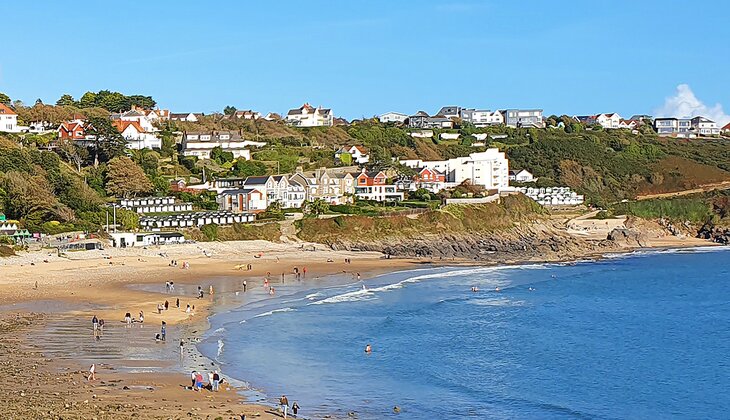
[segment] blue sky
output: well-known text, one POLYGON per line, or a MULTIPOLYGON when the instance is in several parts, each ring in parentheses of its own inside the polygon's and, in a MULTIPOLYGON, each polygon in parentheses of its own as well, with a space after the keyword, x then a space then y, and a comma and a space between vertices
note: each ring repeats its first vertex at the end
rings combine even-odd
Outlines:
POLYGON ((711 107, 718 103, 730 106, 730 1, 685 1, 676 0, 616 1, 427 1, 307 1, 194 1, 116 2, 16 1, 3 5, 3 54, 0 58, 0 91, 31 104, 37 97, 52 103, 64 92, 79 98, 85 91, 107 89, 154 96, 160 106, 176 112, 213 112, 231 104, 241 109, 282 112, 306 102, 333 108, 336 114, 352 119, 392 110, 409 113, 422 109, 433 114, 441 105, 460 105, 479 108, 542 107, 547 114, 580 114, 617 111, 625 116, 658 110, 679 84, 687 84, 699 100, 711 107))

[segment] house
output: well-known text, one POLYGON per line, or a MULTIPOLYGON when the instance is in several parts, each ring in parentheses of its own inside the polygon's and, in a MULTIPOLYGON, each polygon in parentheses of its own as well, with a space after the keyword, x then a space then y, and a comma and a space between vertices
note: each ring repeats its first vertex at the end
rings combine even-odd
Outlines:
POLYGON ((277 113, 273 113, 269 112, 262 118, 268 121, 281 121, 282 119, 282 117, 277 113))
POLYGON ((153 126, 153 121, 149 120, 144 110, 138 109, 137 107, 133 107, 132 109, 128 111, 123 113, 111 114, 110 119, 114 121, 119 121, 136 122, 146 132, 152 133, 160 130, 153 126))
POLYGON ((454 187, 466 181, 474 185, 482 186, 486 189, 509 190, 509 174, 508 161, 504 153, 495 148, 491 148, 483 152, 476 152, 464 157, 459 157, 441 161, 401 160, 400 164, 413 168, 428 168, 444 173, 447 187, 454 187))
POLYGON ((416 114, 412 115, 407 118, 407 123, 409 127, 414 128, 426 128, 426 121, 430 116, 426 112, 422 111, 418 111, 416 114))
POLYGON ((323 167, 313 171, 304 172, 300 166, 289 179, 289 183, 293 185, 299 185, 304 189, 306 202, 321 199, 331 204, 344 204, 351 201, 349 196, 355 194, 355 184, 354 177, 348 172, 337 171, 323 167))
POLYGON ((87 139, 86 130, 86 122, 80 119, 76 119, 71 121, 62 122, 57 129, 58 133, 58 138, 61 140, 73 140, 82 141, 87 139))
POLYGON ((161 139, 151 132, 149 132, 142 127, 138 121, 115 120, 111 123, 121 134, 123 138, 127 141, 127 148, 135 150, 148 149, 161 149, 161 139))
POLYGON ((519 182, 534 182, 535 180, 534 176, 530 172, 526 170, 522 169, 523 170, 509 170, 509 180, 519 182))
POLYGON ((724 134, 730 134, 730 123, 729 123, 722 127, 721 132, 724 134))
POLYGON ((170 121, 170 110, 163 110, 157 109, 155 110, 150 110, 144 111, 147 119, 151 122, 170 121))
POLYGON ((595 119, 597 124, 601 125, 605 129, 616 129, 620 128, 620 123, 622 119, 620 115, 616 113, 611 113, 609 114, 600 114, 596 115, 595 119))
POLYGON ((183 234, 176 232, 165 232, 147 233, 141 232, 137 233, 133 232, 114 232, 110 234, 112 241, 112 246, 118 248, 123 248, 139 246, 144 246, 163 245, 185 243, 185 238, 183 234))
POLYGON ((451 119, 441 115, 437 115, 432 117, 423 111, 419 111, 415 114, 408 117, 407 123, 409 127, 414 128, 453 128, 454 123, 451 119))
POLYGON ((481 110, 473 109, 461 109, 461 119, 472 124, 477 127, 483 127, 504 124, 504 115, 499 111, 481 110))
POLYGON ((267 206, 267 202, 265 194, 257 188, 241 188, 237 189, 230 189, 222 191, 217 195, 216 200, 219 205, 219 209, 223 211, 229 211, 241 213, 254 213, 266 211, 267 206))
POLYGON ((628 129, 633 130, 637 128, 642 124, 641 121, 633 120, 626 120, 622 119, 619 124, 619 128, 622 129, 628 129))
POLYGON ((240 119, 255 120, 261 118, 261 113, 251 110, 238 110, 228 116, 229 119, 240 119))
POLYGON ((298 127, 308 127, 331 126, 333 125, 333 115, 332 110, 319 107, 315 108, 307 103, 305 103, 301 108, 289 110, 286 117, 286 122, 291 125, 298 127))
POLYGON ((697 116, 691 119, 692 130, 700 136, 715 136, 720 134, 720 130, 715 122, 707 118, 701 116, 697 116))
POLYGON ((549 187, 545 188, 525 187, 518 187, 514 190, 524 194, 528 197, 536 201, 538 204, 546 206, 573 206, 583 204, 584 200, 584 196, 576 193, 568 187, 549 187))
POLYGON ((654 126, 659 136, 669 136, 683 138, 694 138, 698 136, 708 136, 720 134, 720 130, 715 122, 699 115, 693 118, 686 118, 664 117, 654 119, 654 126))
POLYGON ((246 140, 241 137, 240 133, 231 131, 213 131, 211 132, 184 132, 182 140, 182 152, 184 156, 195 156, 201 159, 210 159, 211 153, 214 148, 219 147, 224 151, 233 153, 234 158, 243 158, 250 161, 250 147, 263 147, 267 143, 246 140))
POLYGON ((434 193, 437 193, 445 188, 446 188, 446 178, 444 174, 438 170, 426 167, 421 168, 416 168, 417 174, 413 177, 413 181, 411 185, 413 191, 422 188, 434 193))
POLYGON ((169 114, 171 122, 172 121, 195 122, 199 121, 198 120, 198 116, 202 116, 202 114, 188 113, 171 113, 169 114))
POLYGON ((510 127, 539 128, 544 128, 543 113, 543 109, 508 109, 499 111, 504 117, 504 124, 510 127))
POLYGON ((444 118, 462 118, 462 108, 458 106, 445 106, 440 109, 435 115, 446 117, 444 118))
POLYGON ((355 195, 360 199, 382 202, 387 201, 401 201, 405 198, 403 192, 397 191, 396 185, 387 185, 387 177, 383 171, 367 171, 363 169, 356 179, 355 190, 355 195))
POLYGON ((388 112, 378 116, 378 120, 382 123, 392 123, 403 124, 408 117, 408 115, 396 112, 388 112))
POLYGON ((6 105, 0 102, 0 132, 5 132, 16 133, 20 131, 17 121, 17 113, 12 109, 6 105))
POLYGON ((345 146, 336 151, 334 157, 336 162, 341 162, 346 164, 350 164, 355 163, 361 165, 369 162, 369 156, 366 149, 362 146, 353 146, 349 147, 345 146), (343 162, 343 155, 349 155, 350 157, 349 162, 343 162))

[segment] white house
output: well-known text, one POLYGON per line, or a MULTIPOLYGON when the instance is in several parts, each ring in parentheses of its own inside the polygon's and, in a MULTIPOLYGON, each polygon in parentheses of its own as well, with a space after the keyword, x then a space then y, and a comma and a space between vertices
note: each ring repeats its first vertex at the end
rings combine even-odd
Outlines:
POLYGON ((301 108, 289 110, 285 119, 288 124, 298 127, 308 127, 331 126, 333 125, 333 115, 332 110, 319 107, 315 108, 307 103, 305 103, 301 108))
POLYGON ((161 245, 181 243, 185 243, 185 238, 183 234, 175 232, 164 232, 146 233, 142 232, 138 233, 132 232, 114 232, 109 234, 112 238, 112 243, 113 247, 122 248, 140 246, 144 246, 161 245))
POLYGON ((210 159, 211 153, 215 147, 219 147, 224 151, 233 153, 234 158, 243 158, 250 161, 250 147, 262 147, 267 144, 264 142, 259 142, 243 139, 238 132, 224 131, 214 131, 212 132, 187 132, 183 134, 182 145, 182 152, 184 156, 195 156, 201 159, 210 159))
POLYGON ((397 123, 401 124, 405 122, 409 115, 396 112, 388 112, 378 116, 378 120, 382 123, 397 123))
POLYGON ((169 115, 169 119, 172 121, 197 122, 198 121, 198 117, 196 114, 192 113, 171 113, 169 115))
POLYGON ((504 115, 499 111, 482 110, 472 109, 461 109, 461 116, 462 120, 472 123, 475 127, 486 127, 488 126, 504 124, 504 115))
POLYGON ((535 179, 533 175, 528 171, 523 169, 521 170, 509 170, 509 180, 519 182, 533 182, 535 179))
POLYGON ((361 146, 353 146, 349 147, 345 146, 336 151, 334 156, 336 161, 341 161, 342 154, 349 154, 352 158, 352 163, 356 163, 361 165, 369 162, 369 155, 365 149, 361 146))
POLYGON ((597 124, 601 125, 605 129, 616 129, 620 128, 621 123, 622 119, 620 115, 616 113, 611 113, 609 114, 599 114, 595 116, 595 120, 597 124))
POLYGON ((428 168, 443 173, 448 186, 456 186, 467 180, 474 185, 478 185, 488 189, 504 190, 509 189, 509 174, 508 161, 504 153, 495 148, 491 148, 483 152, 472 153, 468 156, 455 158, 443 161, 401 160, 400 163, 411 168, 428 168))
POLYGON ((145 115, 150 122, 166 121, 170 120, 170 114, 169 110, 164 110, 157 109, 153 110, 149 110, 145 111, 145 115))
POLYGON ((715 122, 707 118, 700 116, 692 118, 691 123, 693 129, 697 134, 703 136, 718 135, 720 134, 720 130, 715 122))
POLYGON ((251 110, 238 110, 231 114, 230 117, 231 119, 236 118, 236 119, 240 119, 255 120, 261 118, 261 113, 251 110))
POLYGON ((0 132, 8 132, 15 133, 20 131, 17 122, 17 113, 5 104, 0 103, 0 132))
POLYGON ((115 120, 111 122, 121 134, 123 138, 127 141, 127 147, 130 149, 139 150, 147 148, 150 149, 161 149, 161 139, 157 137, 154 133, 148 132, 136 121, 115 120))

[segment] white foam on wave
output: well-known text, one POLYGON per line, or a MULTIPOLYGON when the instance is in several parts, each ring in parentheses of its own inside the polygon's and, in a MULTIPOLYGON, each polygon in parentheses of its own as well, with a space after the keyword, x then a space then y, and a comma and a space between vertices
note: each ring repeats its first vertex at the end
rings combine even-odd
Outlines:
POLYGON ((223 352, 224 344, 223 340, 219 338, 218 342, 218 346, 217 353, 216 357, 220 357, 223 352))
POLYGON ((295 311, 295 309, 288 307, 287 308, 283 308, 270 311, 256 315, 253 318, 263 317, 272 315, 276 313, 287 312, 295 311))
MULTIPOLYGON (((420 275, 408 278, 398 282, 382 286, 369 289, 355 290, 310 303, 311 304, 328 304, 346 302, 352 302, 372 300, 376 298, 376 293, 390 291, 403 288, 408 284, 420 282, 424 280, 489 273, 502 270, 515 269, 545 269, 550 267, 546 264, 532 264, 528 265, 495 266, 493 267, 478 267, 474 268, 453 270, 436 273, 420 275)), ((489 284, 502 285, 505 283, 492 280, 489 284)))
POLYGON ((377 289, 367 290, 358 290, 345 293, 310 303, 310 305, 328 304, 333 303, 350 302, 363 301, 372 299, 374 295, 373 291, 377 289))
POLYGON ((223 327, 216 329, 213 333, 215 334, 222 333, 226 331, 225 327, 223 327))
POLYGON ((516 306, 520 306, 524 305, 525 301, 513 301, 507 298, 489 298, 487 299, 471 299, 466 302, 469 304, 479 306, 496 306, 501 307, 516 306))
POLYGON ((314 293, 310 294, 309 294, 305 296, 305 299, 312 300, 313 300, 318 297, 319 297, 323 295, 319 292, 314 293))
POLYGON ((241 324, 247 323, 246 322, 246 320, 242 320, 238 323, 241 324))

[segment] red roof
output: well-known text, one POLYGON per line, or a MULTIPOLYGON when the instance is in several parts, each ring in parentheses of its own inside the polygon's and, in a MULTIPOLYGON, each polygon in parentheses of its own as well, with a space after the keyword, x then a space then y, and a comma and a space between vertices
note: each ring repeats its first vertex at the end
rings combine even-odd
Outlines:
POLYGON ((726 124, 726 125, 722 127, 722 130, 730 130, 730 123, 726 124))
POLYGON ((0 103, 0 114, 9 115, 16 115, 18 114, 11 109, 11 108, 4 104, 0 103))
POLYGON ((139 133, 144 133, 145 131, 139 124, 137 121, 131 121, 116 120, 112 121, 112 125, 114 125, 120 133, 124 132, 130 125, 134 127, 137 131, 139 133))

